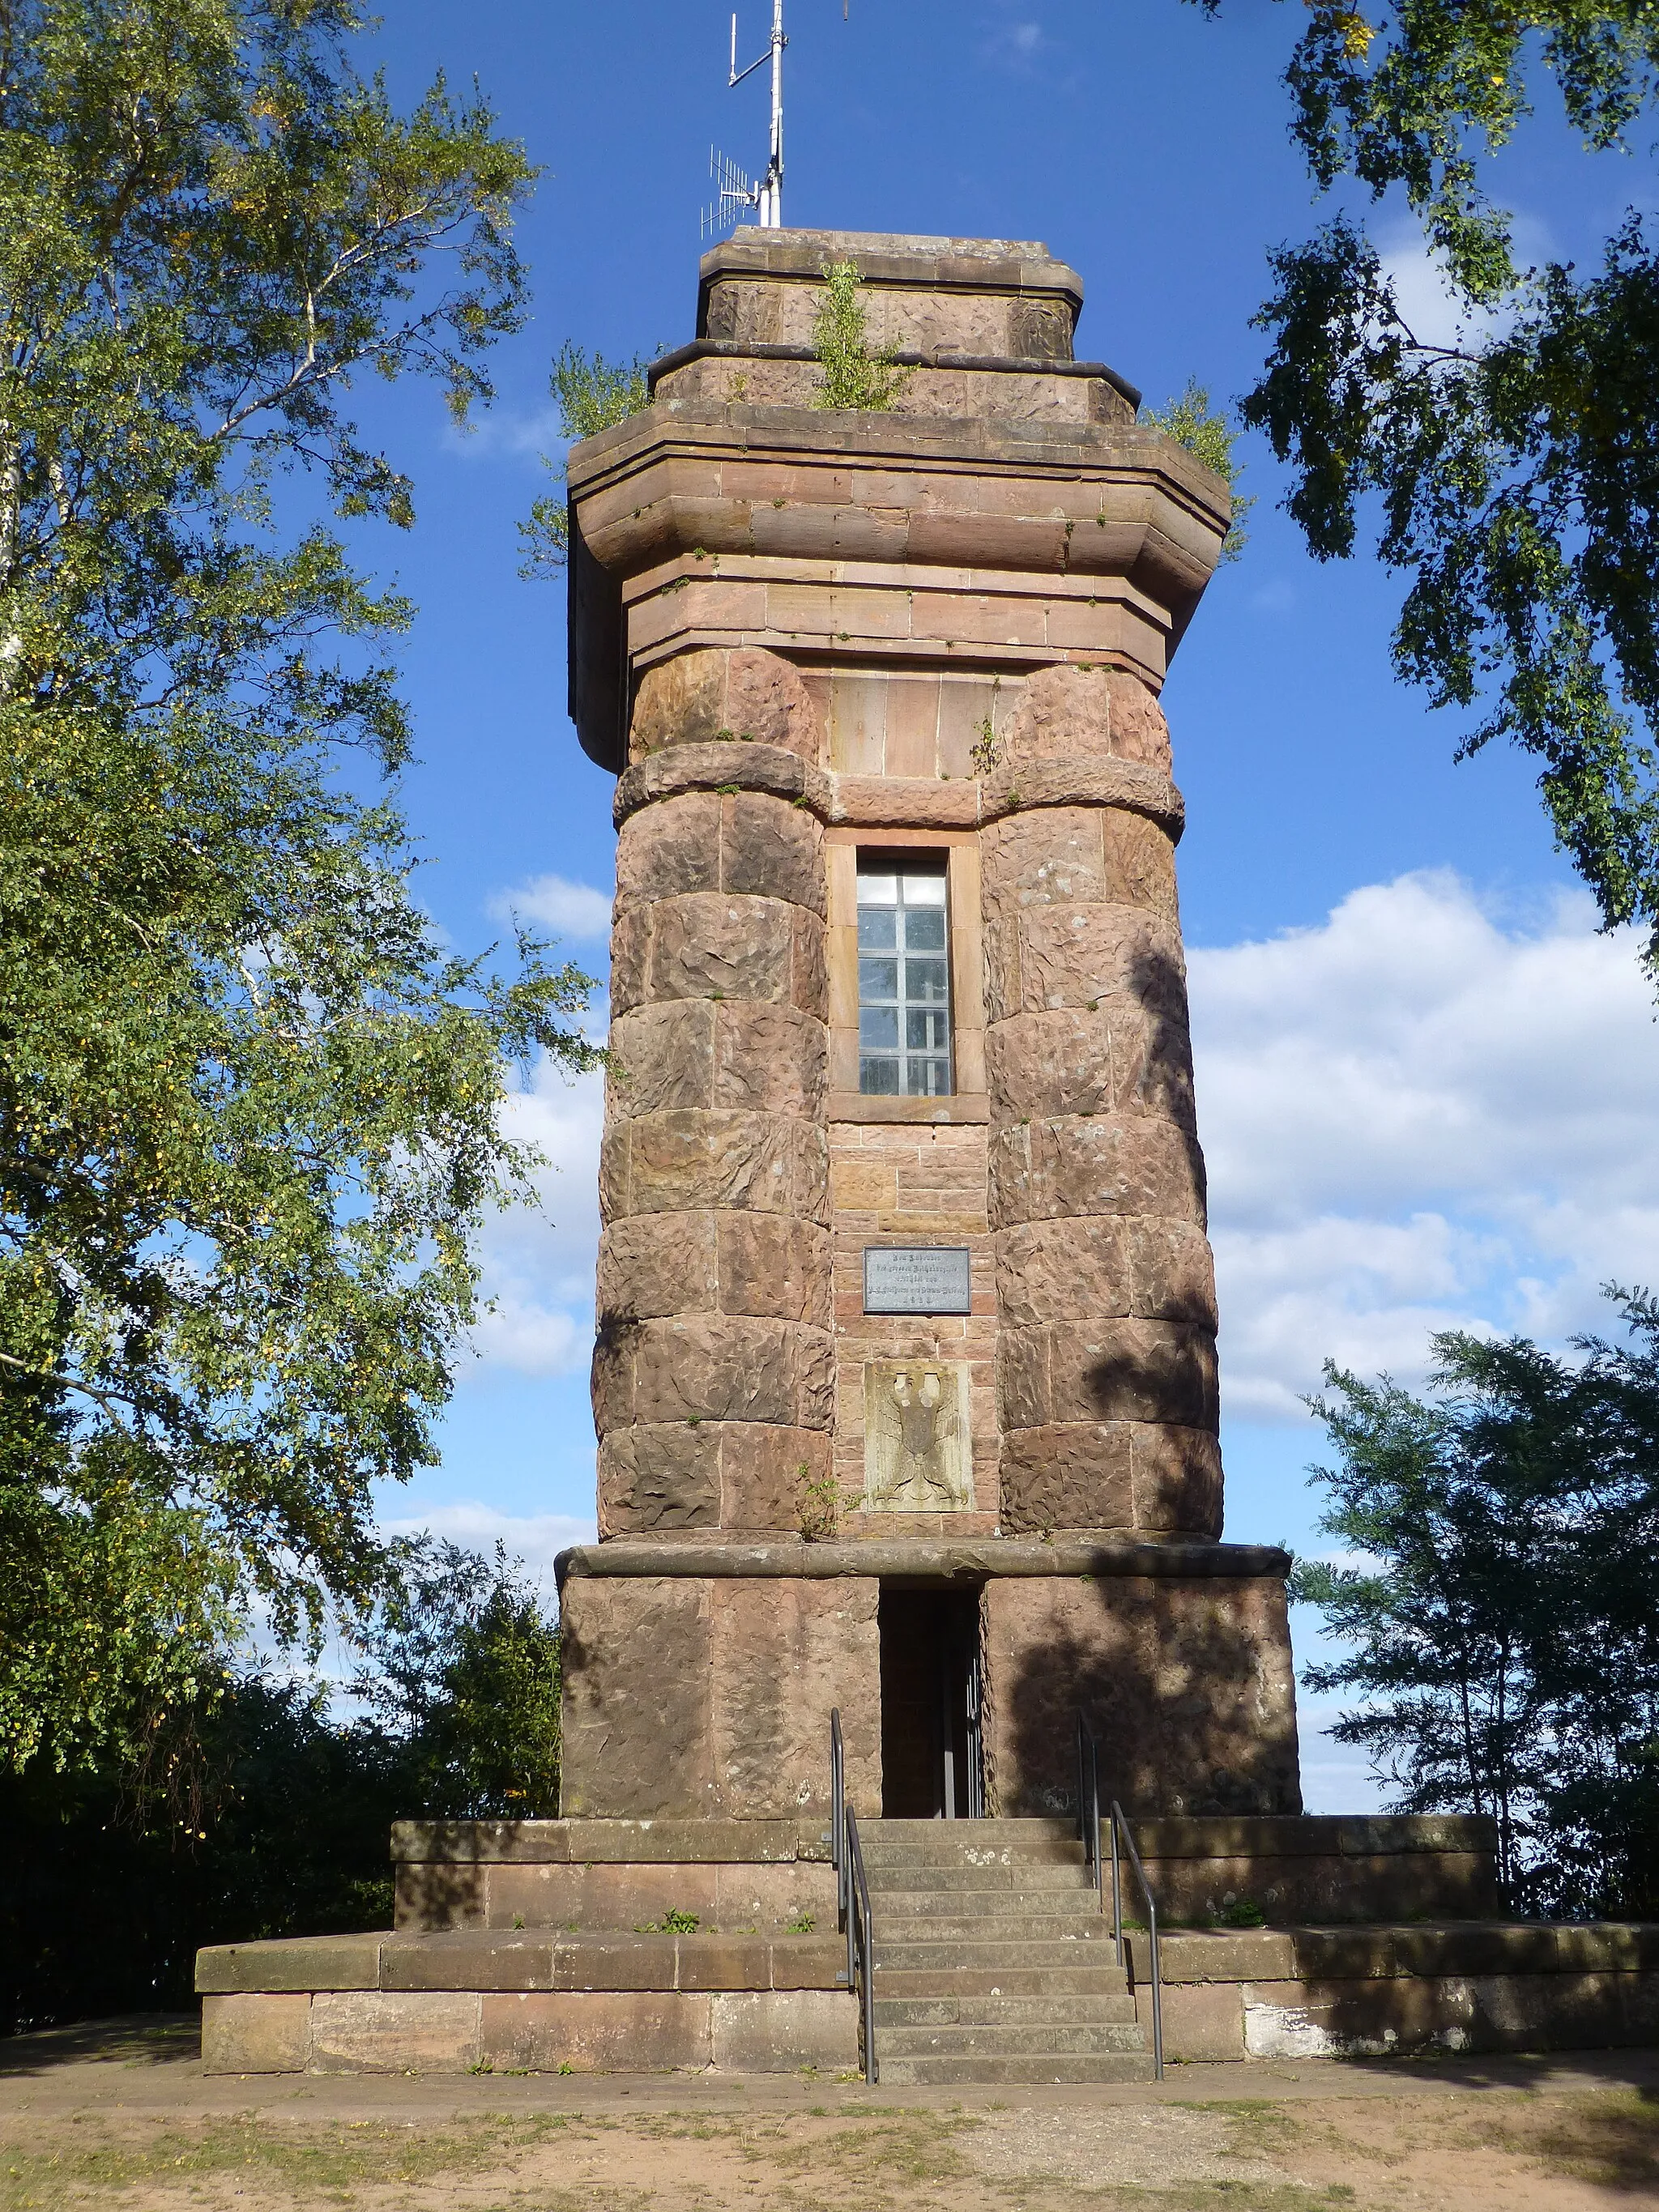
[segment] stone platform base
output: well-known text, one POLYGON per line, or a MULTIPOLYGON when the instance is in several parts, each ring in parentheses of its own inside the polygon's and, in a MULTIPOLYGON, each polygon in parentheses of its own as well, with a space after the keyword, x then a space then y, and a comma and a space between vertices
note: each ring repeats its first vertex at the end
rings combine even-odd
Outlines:
POLYGON ((846 1984, 844 1942, 837 1936, 758 1937, 605 1932, 571 1935, 545 1929, 407 1937, 376 1934, 212 1947, 198 1954, 197 1987, 204 1996, 204 2067, 208 2073, 297 2072, 648 2071, 714 2068, 744 2072, 838 2071, 857 2067, 857 2014, 846 1984))
MULTIPOLYGON (((1659 2044, 1659 1924, 1468 1922, 1431 1925, 1291 1928, 1234 1932, 1170 1932, 1160 1943, 1166 2050, 1173 2060, 1218 2061, 1603 2048, 1659 2044)), ((1140 2018, 1149 2020, 1146 1938, 1133 1933, 1127 1940, 1140 2018)))

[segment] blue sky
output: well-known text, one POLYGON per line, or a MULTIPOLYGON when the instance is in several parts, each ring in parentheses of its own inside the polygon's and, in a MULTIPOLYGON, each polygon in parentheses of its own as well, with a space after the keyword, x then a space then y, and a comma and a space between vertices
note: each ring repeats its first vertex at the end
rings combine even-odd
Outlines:
MULTIPOLYGON (((1223 1310, 1230 1536, 1316 1544, 1303 1470, 1319 1439, 1298 1406, 1326 1355, 1412 1376, 1433 1327, 1522 1328, 1555 1340, 1600 1318, 1599 1282, 1650 1279, 1659 1207, 1652 1000, 1627 944, 1601 939, 1545 828, 1525 763, 1498 752, 1454 767, 1456 725, 1392 681, 1386 646, 1399 586, 1369 561, 1318 567, 1275 507, 1283 484, 1260 441, 1246 441, 1251 544, 1218 579, 1181 649, 1165 696, 1190 825, 1180 863, 1223 1310)), ((764 160, 763 86, 725 87, 729 9, 709 0, 614 0, 604 9, 428 1, 389 8, 372 52, 405 103, 442 66, 459 89, 474 76, 547 172, 520 234, 535 275, 535 319, 495 360, 501 401, 473 436, 449 430, 435 392, 362 390, 363 420, 416 478, 415 534, 363 533, 361 555, 398 577, 421 610, 403 660, 422 758, 403 795, 430 857, 422 895, 459 945, 494 934, 503 896, 526 888, 578 958, 603 963, 592 931, 611 876, 610 781, 580 753, 565 716, 562 592, 519 580, 515 523, 545 479, 547 360, 567 337, 616 356, 653 351, 690 336, 710 143, 755 172, 764 160)), ((1261 351, 1249 319, 1267 289, 1265 249, 1318 221, 1277 79, 1303 16, 1296 7, 1233 0, 1218 22, 1176 0, 1116 6, 902 0, 788 0, 787 222, 812 226, 1040 239, 1083 273, 1088 297, 1079 343, 1162 401, 1195 374, 1220 398, 1248 388, 1261 351)), ((597 1099, 549 1081, 520 1109, 556 1159, 546 1224, 495 1224, 487 1255, 500 1306, 458 1391, 438 1468, 386 1507, 476 1540, 498 1531, 538 1564, 592 1517, 592 1436, 586 1401, 597 1099)), ((1551 121, 1528 125, 1498 177, 1534 251, 1583 255, 1629 203, 1650 198, 1646 163, 1583 155, 1551 121)), ((1373 219, 1413 301, 1437 313, 1434 281, 1397 209, 1373 219)), ((1364 1774, 1310 1743, 1310 1799, 1366 1802, 1364 1774)), ((765 37, 760 0, 743 0, 738 35, 746 59, 765 37)))

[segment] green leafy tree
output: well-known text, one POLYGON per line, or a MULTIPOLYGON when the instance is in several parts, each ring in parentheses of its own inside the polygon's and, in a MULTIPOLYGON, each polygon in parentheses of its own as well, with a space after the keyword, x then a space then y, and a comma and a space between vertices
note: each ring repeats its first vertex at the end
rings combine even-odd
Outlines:
POLYGON ((1539 787, 1559 843, 1596 897, 1605 924, 1640 921, 1659 955, 1659 785, 1651 742, 1659 714, 1659 269, 1639 208, 1613 225, 1597 269, 1518 258, 1510 216, 1487 197, 1484 180, 1542 87, 1591 153, 1628 149, 1651 117, 1659 73, 1659 22, 1644 0, 1498 7, 1490 0, 1401 0, 1375 9, 1314 0, 1287 72, 1294 131, 1317 185, 1404 198, 1445 282, 1457 335, 1414 329, 1364 224, 1345 211, 1306 242, 1273 253, 1276 289, 1257 319, 1273 340, 1265 373, 1242 410, 1293 470, 1288 507, 1321 558, 1347 556, 1375 511, 1380 557, 1410 580, 1393 647, 1396 667, 1439 705, 1480 709, 1460 752, 1507 738, 1539 759, 1539 787))
MULTIPOLYGON (((638 355, 629 362, 613 362, 596 351, 591 354, 568 341, 553 362, 549 384, 562 436, 573 441, 595 436, 649 404, 647 357, 638 355)), ((558 478, 557 489, 537 496, 527 520, 518 526, 526 547, 520 573, 528 578, 548 577, 563 569, 568 559, 568 507, 564 486, 564 464, 543 455, 544 463, 558 478)))
POLYGON ((380 653, 410 610, 368 585, 322 523, 283 533, 273 497, 282 471, 307 471, 343 516, 411 522, 409 481, 357 435, 346 402, 355 376, 432 375, 458 416, 490 393, 482 356, 523 318, 525 286, 509 225, 532 172, 477 99, 458 108, 440 82, 404 117, 350 63, 355 20, 343 0, 0 1, 0 1761, 139 1753, 161 1713, 211 1691, 227 1638, 256 1600, 282 1637, 318 1632, 328 1604, 366 1605, 383 1578, 370 1487, 425 1462, 478 1284, 471 1233, 483 1208, 527 1195, 532 1156, 504 1134, 505 1068, 543 1051, 574 1067, 590 1055, 571 1024, 589 984, 527 939, 509 975, 447 951, 412 894, 416 854, 382 784, 410 756, 407 720, 380 653))
POLYGON ((914 368, 897 367, 896 344, 872 350, 868 343, 866 311, 860 295, 863 280, 856 264, 848 259, 824 266, 826 283, 813 323, 811 343, 823 373, 813 395, 813 405, 828 410, 890 410, 903 395, 914 377, 914 368))
POLYGON ((1195 379, 1189 379, 1185 389, 1162 409, 1146 409, 1143 420, 1164 432, 1226 483, 1232 495, 1231 521, 1219 556, 1224 562, 1238 559, 1248 539, 1243 520, 1255 502, 1253 497, 1241 495, 1236 487, 1243 468, 1237 458, 1234 429, 1224 411, 1212 409, 1209 390, 1195 379))
POLYGON ((492 1561, 448 1542, 423 1535, 397 1547, 398 1577, 366 1640, 366 1663, 355 1686, 384 1731, 405 1745, 412 1771, 411 1802, 429 1814, 463 1818, 556 1816, 559 1807, 561 1647, 556 1623, 544 1614, 534 1586, 498 1541, 492 1561))
POLYGON ((1559 1359, 1522 1339, 1493 1343, 1453 1333, 1435 1338, 1436 1364, 1427 1400, 1328 1367, 1327 1395, 1316 1405, 1338 1453, 1336 1464, 1313 1471, 1333 1500, 1320 1525, 1349 1556, 1336 1562, 1299 1561, 1292 1592, 1318 1607, 1346 1654, 1306 1673, 1313 1689, 1359 1694, 1331 1733, 1364 1748, 1406 1812, 1459 1811, 1492 1816, 1498 1823, 1500 1875, 1516 1904, 1570 1912, 1648 1914, 1659 1901, 1659 1304, 1643 1295, 1616 1293, 1632 1335, 1626 1345, 1580 1339, 1577 1359, 1559 1359))

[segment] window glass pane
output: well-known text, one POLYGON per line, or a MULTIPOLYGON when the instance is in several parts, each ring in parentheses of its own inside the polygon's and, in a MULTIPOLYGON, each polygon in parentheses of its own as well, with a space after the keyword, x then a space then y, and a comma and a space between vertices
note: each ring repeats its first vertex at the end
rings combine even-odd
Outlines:
POLYGON ((941 959, 919 959, 906 960, 906 996, 910 1002, 944 1006, 947 996, 946 963, 941 959))
POLYGON ((878 867, 857 872, 861 1092, 878 1096, 947 1097, 951 1093, 949 951, 946 930, 946 878, 943 869, 884 872, 878 867))

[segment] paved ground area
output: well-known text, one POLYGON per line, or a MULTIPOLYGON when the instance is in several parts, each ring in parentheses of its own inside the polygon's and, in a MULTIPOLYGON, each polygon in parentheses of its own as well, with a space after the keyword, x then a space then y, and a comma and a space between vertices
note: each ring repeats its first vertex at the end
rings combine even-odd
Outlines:
POLYGON ((1595 2053, 1536 2061, 1181 2067, 1160 2087, 973 2091, 872 2090, 858 2081, 766 2077, 204 2077, 193 2021, 143 2019, 71 2028, 0 2044, 0 2208, 150 2212, 283 2212, 316 2206, 394 2212, 702 2212, 775 2205, 788 2212, 1600 2212, 1659 2203, 1659 2052, 1595 2053))

